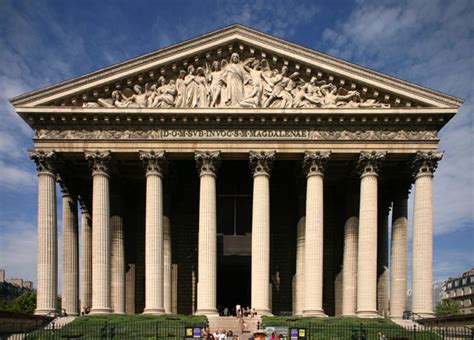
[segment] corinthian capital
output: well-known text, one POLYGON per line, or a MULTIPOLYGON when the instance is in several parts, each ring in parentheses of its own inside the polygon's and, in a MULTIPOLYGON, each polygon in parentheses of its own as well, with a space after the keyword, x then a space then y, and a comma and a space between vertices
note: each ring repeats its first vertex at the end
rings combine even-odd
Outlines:
POLYGON ((432 176, 436 170, 438 163, 443 157, 443 152, 424 152, 418 151, 415 155, 412 161, 412 174, 413 178, 423 175, 428 175, 432 176))
POLYGON ((304 156, 303 163, 303 168, 304 172, 308 177, 314 175, 322 175, 324 174, 328 159, 330 158, 330 152, 312 151, 306 151, 304 156))
POLYGON ((374 151, 370 152, 366 152, 362 151, 359 156, 357 167, 358 172, 362 176, 368 174, 377 175, 380 169, 380 163, 384 160, 386 156, 386 152, 378 152, 374 151))
POLYGON ((273 151, 268 152, 262 151, 257 152, 255 151, 250 151, 249 158, 249 162, 251 171, 253 176, 261 175, 265 175, 269 176, 271 172, 273 164, 275 157, 275 152, 273 151))
POLYGON ((210 151, 195 151, 195 157, 196 165, 200 176, 207 175, 215 175, 220 165, 220 151, 208 152, 210 151))
POLYGON ((44 173, 55 174, 56 170, 56 164, 58 160, 57 155, 55 151, 51 151, 47 152, 40 150, 35 150, 33 151, 29 151, 29 157, 35 162, 38 173, 44 173))
POLYGON ((86 152, 85 155, 86 161, 87 159, 92 170, 92 175, 99 174, 110 175, 111 169, 112 171, 113 161, 110 151, 101 152, 97 151, 92 152, 86 152))
POLYGON ((156 152, 152 150, 148 152, 146 151, 139 151, 139 157, 143 162, 146 171, 146 175, 153 174, 161 176, 163 175, 166 169, 166 165, 167 165, 165 153, 164 151, 156 152))

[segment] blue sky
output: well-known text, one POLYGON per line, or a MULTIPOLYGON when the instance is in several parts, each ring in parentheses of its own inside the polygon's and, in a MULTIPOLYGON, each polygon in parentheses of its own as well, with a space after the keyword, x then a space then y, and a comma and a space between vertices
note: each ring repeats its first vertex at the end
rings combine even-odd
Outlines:
POLYGON ((474 71, 474 2, 469 0, 443 1, 434 0, 396 1, 235 1, 59 1, 18 1, 0 0, 0 268, 6 268, 8 277, 16 276, 36 280, 36 209, 37 181, 33 163, 28 159, 26 150, 32 147, 32 131, 16 114, 7 99, 31 90, 90 72, 147 52, 235 23, 240 23, 259 30, 370 68, 465 99, 465 103, 456 117, 442 130, 440 148, 446 152, 434 179, 435 232, 434 243, 434 278, 439 279, 460 274, 474 265, 474 151, 473 147, 474 71))

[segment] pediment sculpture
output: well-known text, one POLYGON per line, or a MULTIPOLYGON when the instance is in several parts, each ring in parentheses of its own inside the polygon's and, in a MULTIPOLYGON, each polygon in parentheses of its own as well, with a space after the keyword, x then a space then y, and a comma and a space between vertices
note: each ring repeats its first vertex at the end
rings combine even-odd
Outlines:
POLYGON ((313 76, 309 80, 304 78, 299 72, 290 73, 288 67, 284 65, 279 69, 271 66, 267 59, 263 58, 250 57, 242 61, 239 54, 234 52, 229 59, 216 60, 211 63, 206 62, 202 65, 191 64, 175 73, 175 77, 168 79, 162 74, 157 80, 149 81, 143 85, 137 84, 132 86, 112 91, 110 97, 98 98, 94 101, 83 102, 83 107, 154 108, 270 108, 358 108, 391 107, 386 103, 381 103, 374 99, 363 97, 357 90, 349 90, 313 76))

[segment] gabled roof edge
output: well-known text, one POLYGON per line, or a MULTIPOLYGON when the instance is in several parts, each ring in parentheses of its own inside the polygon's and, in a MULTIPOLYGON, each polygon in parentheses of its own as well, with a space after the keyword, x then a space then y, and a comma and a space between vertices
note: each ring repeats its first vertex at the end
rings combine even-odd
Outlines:
POLYGON ((146 62, 160 55, 164 56, 179 49, 191 48, 193 44, 209 39, 216 38, 241 31, 254 35, 265 40, 266 43, 279 43, 290 49, 296 49, 307 54, 321 62, 328 64, 366 76, 370 76, 378 80, 399 88, 404 89, 408 89, 416 93, 431 97, 443 102, 459 107, 464 103, 463 99, 432 89, 376 71, 367 68, 329 55, 256 30, 240 24, 233 24, 183 41, 112 65, 89 73, 31 91, 9 99, 10 103, 15 106, 26 103, 39 97, 43 97, 62 89, 67 89, 72 86, 87 81, 120 72, 146 62))

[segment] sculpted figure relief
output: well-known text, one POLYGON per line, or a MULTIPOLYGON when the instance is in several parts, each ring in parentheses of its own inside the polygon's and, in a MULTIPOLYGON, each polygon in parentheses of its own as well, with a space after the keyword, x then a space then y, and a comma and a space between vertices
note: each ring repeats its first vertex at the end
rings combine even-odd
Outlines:
POLYGON ((282 66, 280 70, 272 67, 265 58, 259 59, 252 57, 242 61, 238 53, 232 53, 229 59, 215 60, 210 64, 206 62, 201 66, 191 64, 185 69, 179 70, 175 76, 168 80, 163 74, 155 81, 148 82, 144 86, 137 84, 132 87, 113 91, 110 98, 98 98, 97 101, 83 103, 83 107, 155 108, 204 108, 225 107, 266 108, 365 108, 376 107, 383 108, 390 107, 390 104, 381 103, 371 98, 363 98, 359 92, 346 89, 313 77, 308 81, 302 78, 298 72, 290 74, 287 66, 282 66))

